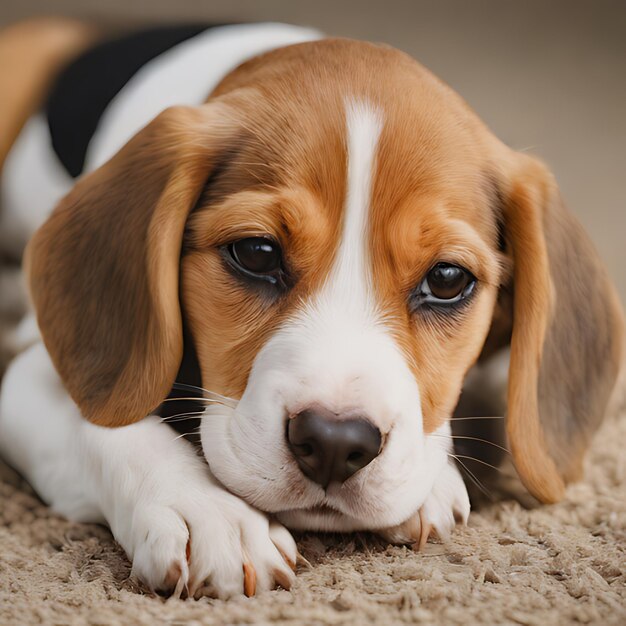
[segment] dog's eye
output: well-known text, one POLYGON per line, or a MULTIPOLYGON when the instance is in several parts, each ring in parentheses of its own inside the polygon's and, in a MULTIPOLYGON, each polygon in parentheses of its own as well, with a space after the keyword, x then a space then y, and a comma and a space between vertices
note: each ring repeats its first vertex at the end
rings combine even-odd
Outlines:
POLYGON ((441 262, 431 268, 422 282, 419 289, 419 294, 424 302, 436 304, 452 304, 464 299, 471 294, 475 285, 476 281, 475 277, 467 270, 459 266, 441 262))
POLYGON ((266 237, 250 237, 231 243, 228 247, 228 251, 235 265, 246 274, 261 277, 266 277, 275 273, 281 269, 282 261, 282 256, 280 247, 277 243, 266 237))

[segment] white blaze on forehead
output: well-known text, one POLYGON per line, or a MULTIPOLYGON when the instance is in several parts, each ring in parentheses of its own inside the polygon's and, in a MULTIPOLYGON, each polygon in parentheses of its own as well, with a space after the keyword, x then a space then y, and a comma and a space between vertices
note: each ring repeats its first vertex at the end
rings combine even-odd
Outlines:
POLYGON ((383 416, 394 414, 393 403, 386 400, 383 390, 391 391, 394 384, 387 377, 400 381, 406 366, 402 356, 384 323, 377 304, 372 283, 370 244, 370 219, 378 146, 383 124, 382 113, 367 103, 348 100, 346 107, 347 178, 342 230, 335 260, 323 286, 304 306, 296 318, 282 330, 288 342, 303 343, 302 348, 294 352, 297 356, 296 368, 307 389, 299 389, 289 404, 320 404, 339 413, 344 409, 357 408, 372 417, 379 427, 389 426, 391 418, 384 424, 383 416))
POLYGON ((344 222, 340 246, 335 264, 326 285, 326 290, 331 289, 335 298, 340 291, 342 301, 348 300, 354 306, 371 305, 369 287, 371 274, 369 265, 368 242, 368 225, 378 142, 382 128, 382 116, 380 112, 367 103, 358 101, 347 101, 346 107, 347 153, 347 193, 344 210, 344 222))

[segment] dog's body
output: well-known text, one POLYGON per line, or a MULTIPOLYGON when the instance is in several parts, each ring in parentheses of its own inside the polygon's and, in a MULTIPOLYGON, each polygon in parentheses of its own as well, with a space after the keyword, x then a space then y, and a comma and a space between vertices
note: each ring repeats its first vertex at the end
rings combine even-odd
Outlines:
MULTIPOLYGON (((19 255, 29 239, 27 271, 41 338, 32 317, 22 323, 19 352, 6 373, 0 398, 0 451, 56 510, 73 519, 106 522, 133 562, 134 571, 154 588, 222 596, 290 584, 297 549, 288 531, 265 512, 292 529, 375 530, 394 542, 424 543, 432 526, 441 537, 470 512, 465 486, 451 459, 450 419, 470 366, 511 343, 507 428, 515 464, 529 491, 545 502, 561 498, 564 483, 579 477, 584 449, 603 416, 622 361, 623 323, 619 302, 587 238, 562 206, 554 183, 542 164, 508 149, 495 139, 452 91, 407 57, 391 49, 341 40, 324 40, 312 30, 281 25, 238 25, 190 32, 136 70, 83 135, 67 141, 54 128, 74 129, 71 119, 38 113, 26 121, 16 114, 2 174, 1 244, 7 254, 19 255), (191 351, 208 394, 199 432, 207 464, 155 412, 170 392, 182 360, 191 351)), ((89 36, 76 24, 60 62, 88 45, 89 36)))

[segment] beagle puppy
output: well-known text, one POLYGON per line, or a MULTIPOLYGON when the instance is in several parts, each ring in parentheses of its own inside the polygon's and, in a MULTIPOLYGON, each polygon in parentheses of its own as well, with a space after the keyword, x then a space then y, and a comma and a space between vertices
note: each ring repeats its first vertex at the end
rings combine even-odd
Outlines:
POLYGON ((510 452, 525 487, 544 504, 561 500, 566 483, 579 479, 585 450, 604 415, 623 360, 623 316, 618 297, 588 237, 563 204, 553 177, 543 163, 501 144, 454 91, 405 54, 386 46, 324 37, 309 29, 273 23, 158 29, 105 41, 81 23, 46 20, 15 26, 0 37, 0 49, 15 53, 0 77, 2 91, 16 97, 3 105, 2 243, 6 257, 22 253, 33 313, 22 322, 19 351, 5 373, 0 399, 0 452, 56 511, 72 520, 107 523, 133 563, 133 572, 155 591, 224 597, 291 585, 297 551, 288 529, 378 532, 392 542, 424 544, 432 530, 443 538, 470 513, 466 488, 453 460, 450 424, 467 373, 476 362, 510 348, 506 426, 510 452), (173 389, 196 402, 201 449, 171 429, 182 417, 161 417, 173 389))

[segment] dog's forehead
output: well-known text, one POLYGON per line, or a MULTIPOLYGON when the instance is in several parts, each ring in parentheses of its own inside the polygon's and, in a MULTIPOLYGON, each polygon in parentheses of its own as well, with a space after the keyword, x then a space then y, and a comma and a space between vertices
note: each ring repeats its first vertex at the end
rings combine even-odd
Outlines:
MULTIPOLYGON (((480 223, 490 192, 487 176, 490 133, 459 96, 410 57, 389 47, 349 40, 330 39, 292 46, 263 55, 243 65, 223 81, 212 96, 226 96, 242 113, 242 129, 230 167, 233 171, 244 172, 252 184, 274 187, 305 187, 321 200, 321 209, 337 220, 344 211, 348 177, 349 145, 348 112, 353 103, 361 103, 366 109, 375 111, 381 122, 373 163, 370 210, 374 220, 379 213, 381 223, 388 223, 390 216, 401 210, 403 216, 443 206, 457 218, 480 223)), ((488 216, 488 231, 492 219, 488 216)))

